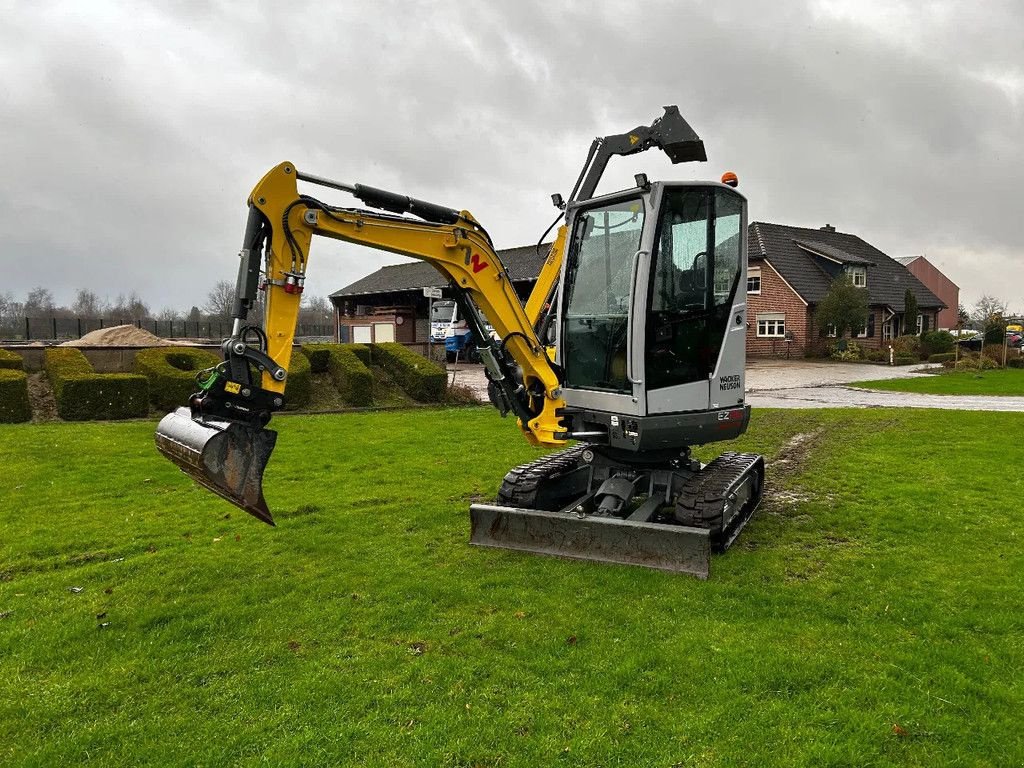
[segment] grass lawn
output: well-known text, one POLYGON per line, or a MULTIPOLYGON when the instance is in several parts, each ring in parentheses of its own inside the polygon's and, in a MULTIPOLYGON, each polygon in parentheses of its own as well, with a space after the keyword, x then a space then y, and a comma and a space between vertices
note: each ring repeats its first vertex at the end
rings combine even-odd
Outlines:
POLYGON ((855 382, 852 386, 903 392, 949 395, 1003 395, 1024 396, 1024 369, 996 369, 985 371, 948 371, 925 377, 855 382))
POLYGON ((732 551, 712 562, 712 580, 468 547, 469 501, 492 496, 506 468, 534 455, 510 423, 484 408, 278 418, 280 437, 265 486, 279 526, 270 529, 195 486, 155 453, 152 422, 0 426, 0 763, 7 765, 726 766, 1021 765, 1024 761, 1024 511, 1021 473, 1003 471, 1008 456, 1019 454, 1024 414, 883 410, 757 411, 748 435, 734 446, 767 454, 773 493, 732 551))

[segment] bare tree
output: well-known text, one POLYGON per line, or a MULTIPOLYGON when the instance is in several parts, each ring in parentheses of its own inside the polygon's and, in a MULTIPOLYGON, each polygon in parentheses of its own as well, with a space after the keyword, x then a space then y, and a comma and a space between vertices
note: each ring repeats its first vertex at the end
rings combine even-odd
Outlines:
POLYGON ((333 307, 329 300, 320 296, 307 296, 303 294, 303 301, 300 310, 300 322, 311 324, 325 324, 330 323, 333 316, 333 307))
POLYGON ((991 295, 985 294, 975 303, 974 308, 971 315, 971 319, 975 327, 980 330, 984 329, 988 320, 994 316, 1002 316, 1006 314, 1007 308, 1007 303, 991 295))
POLYGON ((231 317, 235 296, 235 286, 227 280, 221 280, 216 283, 207 295, 207 300, 203 308, 210 317, 225 319, 231 317))
POLYGON ((23 306, 23 311, 26 316, 35 317, 39 317, 52 315, 55 309, 55 302, 52 292, 47 288, 38 286, 30 291, 23 306))
POLYGON ((162 322, 170 322, 182 319, 182 315, 178 310, 168 307, 164 307, 156 314, 156 319, 162 322))
POLYGON ((85 318, 95 318, 100 316, 102 306, 99 297, 93 292, 87 289, 82 288, 77 290, 75 300, 71 308, 74 315, 85 318))
POLYGON ((131 323, 149 318, 150 314, 149 308, 134 290, 127 298, 121 293, 109 310, 109 314, 113 321, 120 323, 131 323))

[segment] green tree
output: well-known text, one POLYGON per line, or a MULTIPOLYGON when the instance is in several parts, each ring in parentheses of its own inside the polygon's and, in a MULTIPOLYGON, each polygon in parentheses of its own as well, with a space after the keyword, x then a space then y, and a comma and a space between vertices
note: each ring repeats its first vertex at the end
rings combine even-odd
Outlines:
POLYGON ((910 335, 917 335, 917 319, 919 312, 918 304, 915 296, 911 290, 908 288, 905 292, 904 301, 905 306, 904 313, 904 333, 910 335))
POLYGON ((854 287, 850 277, 844 274, 834 280, 825 296, 818 305, 816 318, 821 329, 831 326, 835 327, 837 336, 841 338, 847 330, 861 329, 866 324, 869 312, 867 289, 854 287))
POLYGON ((966 328, 970 326, 971 322, 970 314, 965 306, 962 303, 958 305, 957 328, 966 328))

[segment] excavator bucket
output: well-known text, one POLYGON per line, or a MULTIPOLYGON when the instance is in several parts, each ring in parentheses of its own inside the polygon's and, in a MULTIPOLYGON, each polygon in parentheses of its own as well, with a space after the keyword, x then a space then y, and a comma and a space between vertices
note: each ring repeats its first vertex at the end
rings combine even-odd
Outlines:
POLYGON ((471 525, 470 543, 474 545, 524 551, 568 558, 638 566, 693 575, 706 580, 710 571, 711 543, 709 531, 701 528, 591 516, 580 517, 568 512, 556 512, 488 504, 473 504, 470 509, 471 525))
POLYGON ((277 433, 271 430, 217 420, 199 421, 193 418, 190 409, 182 407, 164 417, 159 423, 155 438, 158 450, 198 483, 264 522, 275 525, 262 492, 263 472, 276 443, 277 433))

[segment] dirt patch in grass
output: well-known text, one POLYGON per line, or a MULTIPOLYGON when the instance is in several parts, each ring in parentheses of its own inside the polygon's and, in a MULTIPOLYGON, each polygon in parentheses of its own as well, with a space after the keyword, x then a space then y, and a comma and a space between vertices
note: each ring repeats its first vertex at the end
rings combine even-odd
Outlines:
POLYGON ((58 421, 57 406, 51 385, 45 373, 38 372, 28 374, 28 392, 32 415, 32 422, 37 423, 58 421))

